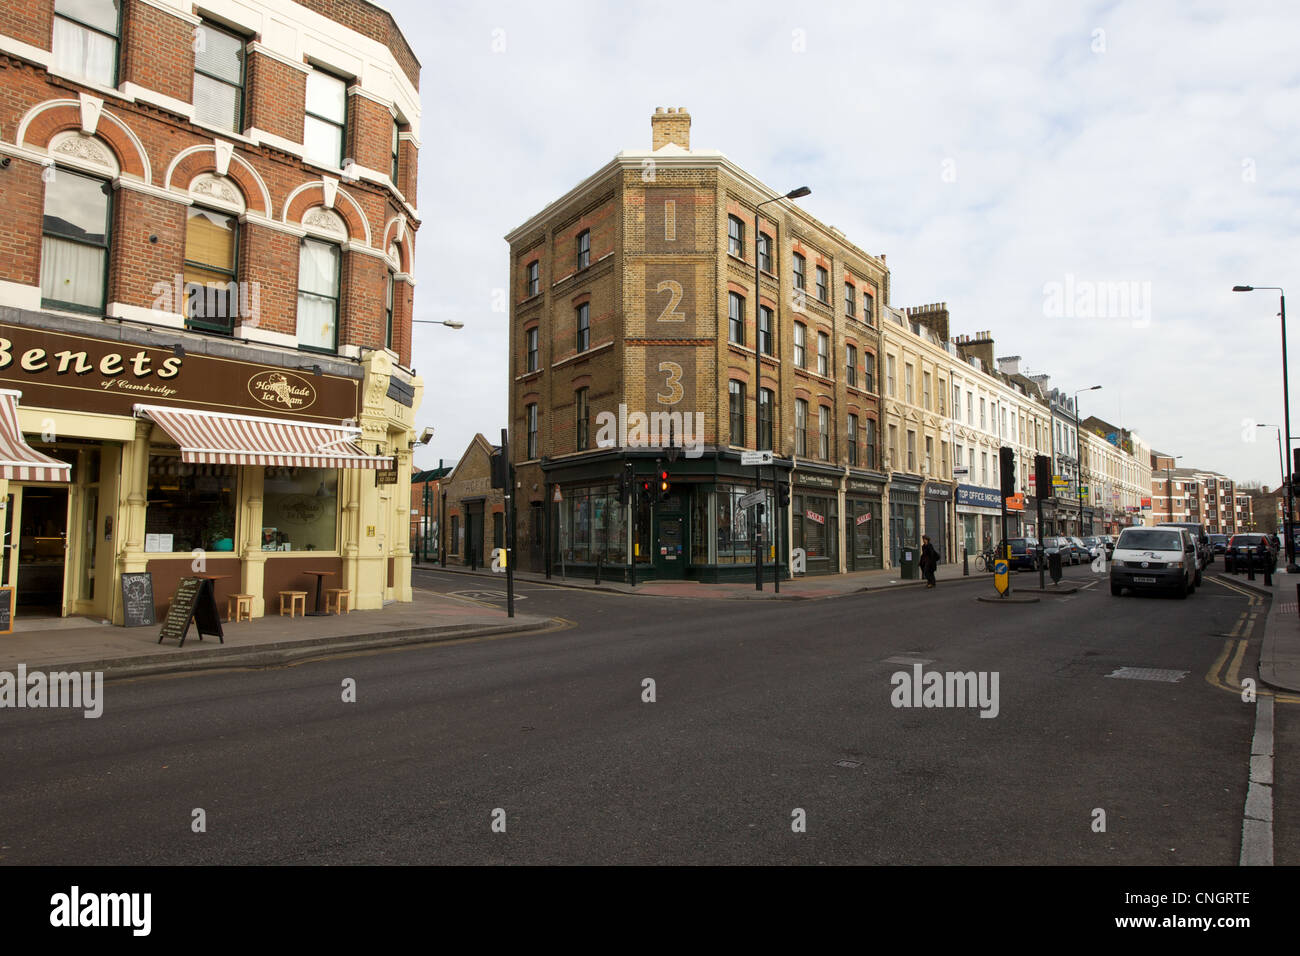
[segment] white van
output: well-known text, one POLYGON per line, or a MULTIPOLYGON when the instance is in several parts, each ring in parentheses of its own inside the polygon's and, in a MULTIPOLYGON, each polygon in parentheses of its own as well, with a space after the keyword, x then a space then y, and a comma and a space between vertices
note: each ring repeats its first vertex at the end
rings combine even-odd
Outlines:
POLYGON ((1119 596, 1125 587, 1136 591, 1145 589, 1170 590, 1180 598, 1185 598, 1201 582, 1196 542, 1192 533, 1184 528, 1170 527, 1139 528, 1133 527, 1122 530, 1111 558, 1110 583, 1112 595, 1119 596))

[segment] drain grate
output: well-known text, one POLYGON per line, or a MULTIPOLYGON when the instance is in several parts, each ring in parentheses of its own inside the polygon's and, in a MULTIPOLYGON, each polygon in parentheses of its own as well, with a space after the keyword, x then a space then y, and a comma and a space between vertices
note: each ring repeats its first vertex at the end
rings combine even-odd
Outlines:
POLYGON ((855 769, 861 766, 861 762, 850 760, 841 760, 836 762, 835 766, 850 769, 855 769))
POLYGON ((1154 681, 1174 683, 1179 681, 1189 673, 1185 670, 1163 669, 1125 666, 1117 669, 1107 676, 1113 678, 1154 681))

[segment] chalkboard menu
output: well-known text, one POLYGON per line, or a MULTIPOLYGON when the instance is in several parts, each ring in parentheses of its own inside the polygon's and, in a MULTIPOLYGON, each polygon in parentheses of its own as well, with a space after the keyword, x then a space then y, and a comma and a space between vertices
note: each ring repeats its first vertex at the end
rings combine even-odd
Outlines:
POLYGON ((160 632, 159 643, 166 639, 174 638, 179 640, 179 647, 183 645, 191 620, 195 625, 201 641, 204 634, 216 636, 224 643, 223 633, 215 599, 213 582, 207 579, 195 577, 187 577, 181 579, 173 595, 169 609, 160 632))
POLYGON ((151 572, 123 573, 121 580, 124 626, 129 627, 148 626, 156 624, 152 576, 151 572))
POLYGON ((13 627, 13 613, 15 594, 15 587, 1 587, 0 592, 0 633, 12 633, 13 627))

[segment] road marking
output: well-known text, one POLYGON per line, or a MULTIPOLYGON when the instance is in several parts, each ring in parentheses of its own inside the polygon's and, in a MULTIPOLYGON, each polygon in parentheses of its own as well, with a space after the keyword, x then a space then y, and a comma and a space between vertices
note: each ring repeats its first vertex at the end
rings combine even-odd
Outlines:
MULTIPOLYGON (((460 591, 446 592, 450 595, 462 597, 468 600, 479 602, 490 601, 505 601, 507 597, 506 592, 486 589, 473 589, 460 591)), ((515 600, 522 600, 527 599, 525 595, 515 594, 515 600)))
POLYGON ((1190 672, 1183 670, 1122 666, 1106 676, 1111 678, 1156 681, 1174 683, 1179 681, 1190 672))
POLYGON ((1272 866, 1274 862, 1273 847, 1273 735, 1274 707, 1272 698, 1261 697, 1256 704, 1255 730, 1252 741, 1248 790, 1243 815, 1242 842, 1239 862, 1240 866, 1272 866))

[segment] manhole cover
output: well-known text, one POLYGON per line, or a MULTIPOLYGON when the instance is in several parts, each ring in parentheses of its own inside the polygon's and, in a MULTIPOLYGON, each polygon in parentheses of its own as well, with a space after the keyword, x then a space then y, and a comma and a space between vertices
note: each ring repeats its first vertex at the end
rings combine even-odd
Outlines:
POLYGON ((850 760, 841 760, 836 762, 836 766, 844 768, 854 769, 861 766, 861 762, 850 760))
POLYGON ((1176 683, 1187 675, 1189 671, 1181 670, 1134 667, 1125 666, 1117 669, 1107 676, 1112 678, 1142 680, 1176 683))

